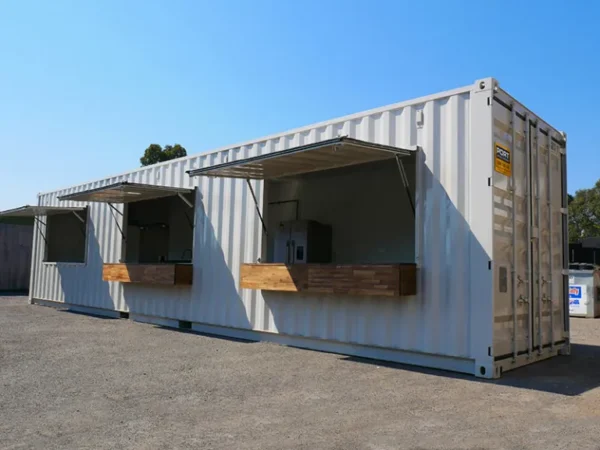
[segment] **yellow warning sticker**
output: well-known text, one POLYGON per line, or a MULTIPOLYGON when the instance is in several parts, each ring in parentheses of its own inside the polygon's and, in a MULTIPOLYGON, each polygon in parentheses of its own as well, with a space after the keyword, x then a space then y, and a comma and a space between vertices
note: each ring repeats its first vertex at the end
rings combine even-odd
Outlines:
POLYGON ((504 175, 510 177, 512 173, 511 154, 511 150, 507 147, 501 144, 497 143, 495 145, 495 171, 504 175))

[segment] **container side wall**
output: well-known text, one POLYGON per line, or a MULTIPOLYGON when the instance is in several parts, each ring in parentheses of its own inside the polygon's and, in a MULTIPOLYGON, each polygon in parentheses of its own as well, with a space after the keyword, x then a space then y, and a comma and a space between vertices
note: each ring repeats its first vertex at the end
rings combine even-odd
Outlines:
MULTIPOLYGON (((122 218, 104 204, 91 204, 86 265, 44 264, 36 256, 34 298, 66 302, 85 306, 128 311, 135 314, 275 333, 470 358, 477 328, 473 327, 473 288, 479 302, 491 302, 484 278, 472 283, 472 264, 486 270, 490 249, 481 241, 485 225, 480 218, 478 234, 473 233, 471 222, 478 209, 472 196, 473 169, 471 139, 472 128, 471 93, 470 87, 341 119, 235 147, 146 168, 124 175, 41 196, 40 203, 46 205, 78 205, 71 202, 58 202, 57 196, 123 180, 183 187, 197 187, 194 241, 194 281, 192 287, 162 288, 103 282, 101 276, 103 262, 117 262, 121 257, 121 238, 117 224, 122 225, 122 218), (257 261, 264 250, 262 227, 245 180, 188 177, 187 170, 276 151, 333 138, 340 135, 400 147, 418 145, 422 149, 418 158, 416 176, 416 218, 405 218, 416 221, 415 258, 419 265, 418 296, 393 299, 335 296, 309 296, 239 289, 240 264, 257 261)), ((262 181, 251 181, 259 203, 263 205, 264 189, 262 181)), ((43 239, 37 239, 38 255, 43 255, 43 239)))

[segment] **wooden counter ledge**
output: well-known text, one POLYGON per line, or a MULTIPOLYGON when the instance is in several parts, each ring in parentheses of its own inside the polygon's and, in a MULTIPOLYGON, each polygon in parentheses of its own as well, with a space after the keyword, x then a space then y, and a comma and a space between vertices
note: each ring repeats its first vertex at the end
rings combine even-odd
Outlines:
POLYGON ((108 264, 103 264, 103 281, 116 281, 126 283, 154 284, 163 285, 192 285, 193 266, 190 264, 148 264, 122 263, 108 264))
POLYGON ((241 264, 240 283, 241 288, 274 291, 301 292, 321 294, 337 294, 396 297, 416 295, 416 264, 348 264, 302 264, 290 265, 275 263, 263 263, 261 264, 241 264))

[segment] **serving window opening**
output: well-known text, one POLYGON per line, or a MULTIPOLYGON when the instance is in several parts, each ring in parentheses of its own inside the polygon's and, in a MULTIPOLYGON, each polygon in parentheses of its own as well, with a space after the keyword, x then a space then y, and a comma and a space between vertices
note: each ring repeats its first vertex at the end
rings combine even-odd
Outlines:
POLYGON ((53 263, 85 263, 86 257, 88 214, 87 207, 82 211, 65 213, 50 215, 46 217, 45 243, 45 251, 44 262, 53 263))
POLYGON ((415 208, 417 148, 405 149, 376 144, 344 137, 205 168, 189 171, 190 175, 246 178, 253 200, 257 198, 253 190, 251 179, 264 180, 263 204, 257 205, 263 230, 263 247, 259 262, 249 261, 242 265, 240 277, 242 288, 282 291, 383 296, 402 296, 416 294, 415 233, 415 208))
MULTIPOLYGON (((192 263, 193 257, 194 209, 177 196, 161 198, 130 203, 125 206, 124 219, 127 225, 123 247, 124 263, 192 263)), ((189 203, 195 205, 195 193, 193 192, 186 196, 189 203)))
POLYGON ((119 261, 104 261, 102 277, 106 281, 116 281, 126 283, 135 283, 169 285, 188 285, 193 283, 193 254, 195 203, 196 195, 195 190, 191 189, 123 182, 113 184, 60 197, 65 200, 106 203, 122 237, 121 256, 119 261))
POLYGON ((0 221, 6 220, 10 221, 29 220, 35 224, 35 231, 44 244, 42 255, 42 262, 49 263, 85 263, 86 259, 88 228, 88 209, 84 207, 26 206, 0 212, 0 221))
POLYGON ((408 180, 408 190, 404 185, 395 159, 379 161, 274 180, 266 180, 263 209, 267 226, 266 239, 267 244, 262 257, 262 262, 291 264, 308 263, 358 264, 415 263, 415 214, 413 209, 415 186, 415 158, 407 158, 403 163, 408 180))

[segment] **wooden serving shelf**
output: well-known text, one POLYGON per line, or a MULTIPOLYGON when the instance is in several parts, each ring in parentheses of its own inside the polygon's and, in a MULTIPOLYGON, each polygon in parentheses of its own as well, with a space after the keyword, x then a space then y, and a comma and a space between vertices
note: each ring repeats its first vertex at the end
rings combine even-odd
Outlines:
POLYGON ((193 277, 193 266, 190 264, 148 264, 123 263, 118 263, 114 264, 103 264, 103 281, 116 281, 126 283, 156 284, 161 285, 191 285, 193 277))
POLYGON ((341 294, 394 297, 415 295, 417 290, 416 264, 341 265, 331 264, 303 264, 289 265, 276 263, 272 264, 242 264, 240 276, 242 288, 272 291, 303 292, 322 294, 341 294))

